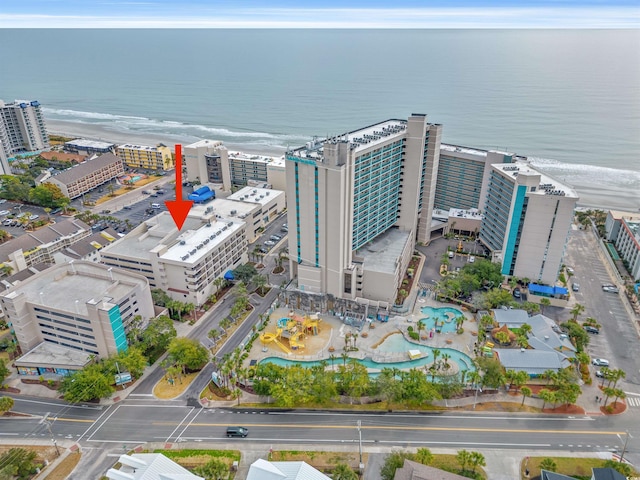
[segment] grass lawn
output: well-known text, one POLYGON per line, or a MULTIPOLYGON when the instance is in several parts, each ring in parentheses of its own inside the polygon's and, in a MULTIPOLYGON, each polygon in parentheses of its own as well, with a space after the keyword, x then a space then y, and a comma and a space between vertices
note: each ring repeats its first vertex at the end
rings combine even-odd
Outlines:
MULTIPOLYGON (((234 461, 240 462, 241 455, 240 451, 234 450, 204 450, 186 449, 184 450, 154 450, 154 453, 161 453, 185 468, 192 470, 195 468, 206 465, 210 461, 214 459, 218 459, 227 465, 230 470, 234 461)), ((235 478, 230 474, 229 478, 235 478)))
POLYGON ((172 386, 166 378, 162 378, 155 386, 152 393, 158 398, 163 399, 172 399, 179 396, 187 389, 190 384, 197 376, 200 372, 196 372, 183 376, 181 380, 176 380, 172 386))
MULTIPOLYGON (((460 473, 460 465, 456 459, 456 455, 450 454, 434 454, 434 461, 430 466, 450 472, 458 474, 460 473)), ((482 467, 477 467, 476 471, 480 476, 481 478, 486 479, 488 478, 482 467)), ((472 468, 467 467, 469 471, 472 468)))
POLYGON ((81 458, 81 452, 72 452, 63 460, 45 477, 49 480, 65 480, 71 473, 75 468, 81 458))
POLYGON ((525 458, 521 463, 521 479, 525 480, 528 478, 537 478, 540 474, 540 463, 545 458, 550 458, 556 463, 557 467, 556 473, 582 478, 590 479, 592 474, 592 467, 599 468, 604 466, 605 460, 597 458, 571 457, 530 457, 528 461, 525 458), (525 469, 529 468, 529 477, 525 477, 525 469))
MULTIPOLYGON (((344 463, 351 467, 356 472, 359 464, 359 452, 336 452, 314 451, 284 451, 273 451, 270 455, 269 460, 274 462, 285 461, 303 461, 323 472, 330 473, 338 463, 344 463)), ((366 464, 368 456, 363 452, 363 463, 366 464)))

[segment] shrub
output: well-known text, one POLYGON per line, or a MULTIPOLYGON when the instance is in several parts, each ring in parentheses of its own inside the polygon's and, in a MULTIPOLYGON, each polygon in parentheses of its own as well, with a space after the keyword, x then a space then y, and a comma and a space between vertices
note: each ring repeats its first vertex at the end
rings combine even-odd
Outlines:
POLYGON ((410 338, 414 340, 419 340, 419 335, 418 333, 413 331, 409 331, 408 333, 410 338))

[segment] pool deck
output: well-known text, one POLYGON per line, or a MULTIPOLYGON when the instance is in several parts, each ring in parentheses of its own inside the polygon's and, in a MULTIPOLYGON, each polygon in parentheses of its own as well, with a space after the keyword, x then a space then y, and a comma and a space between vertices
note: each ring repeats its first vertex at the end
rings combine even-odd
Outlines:
MULTIPOLYGON (((365 324, 361 331, 343 324, 339 318, 322 314, 320 338, 309 336, 304 340, 306 346, 305 350, 296 351, 288 354, 275 343, 265 345, 256 340, 248 358, 259 361, 269 357, 278 357, 289 360, 308 361, 329 359, 332 354, 339 359, 344 352, 345 336, 349 333, 358 335, 356 342, 357 351, 346 352, 349 357, 360 359, 368 358, 377 362, 398 362, 410 360, 407 352, 382 352, 374 348, 390 335, 402 332, 406 333, 409 325, 415 329, 418 321, 425 316, 419 309, 428 306, 439 308, 446 307, 455 308, 461 311, 466 319, 463 325, 464 333, 434 333, 433 337, 413 343, 433 348, 457 350, 472 358, 476 336, 471 333, 477 333, 477 325, 471 313, 454 306, 435 301, 431 292, 426 296, 421 296, 416 299, 414 307, 408 314, 393 316, 386 322, 375 321, 365 324)), ((289 309, 281 308, 273 312, 270 318, 269 325, 263 333, 274 331, 277 320, 289 315, 289 309)), ((429 334, 423 330, 420 335, 429 334)))

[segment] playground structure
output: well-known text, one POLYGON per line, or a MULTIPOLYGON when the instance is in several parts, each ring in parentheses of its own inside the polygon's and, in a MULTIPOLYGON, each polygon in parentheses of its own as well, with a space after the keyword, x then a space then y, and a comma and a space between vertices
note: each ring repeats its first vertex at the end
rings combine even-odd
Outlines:
POLYGON ((305 344, 301 342, 307 334, 318 335, 320 319, 317 314, 301 316, 290 312, 288 317, 280 318, 276 323, 276 333, 268 332, 260 335, 260 341, 265 347, 270 343, 274 343, 289 355, 295 350, 304 350, 305 344), (287 340, 288 346, 282 342, 283 338, 287 340))

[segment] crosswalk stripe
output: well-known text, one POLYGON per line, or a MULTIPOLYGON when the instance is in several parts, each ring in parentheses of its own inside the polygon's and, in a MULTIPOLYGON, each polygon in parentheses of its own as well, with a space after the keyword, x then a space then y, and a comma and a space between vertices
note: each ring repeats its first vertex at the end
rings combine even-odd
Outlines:
POLYGON ((636 407, 640 406, 640 398, 631 397, 627 397, 626 400, 628 405, 631 406, 636 407))

